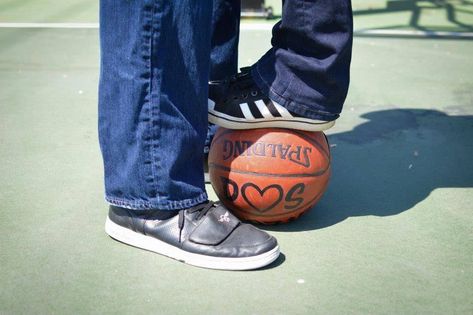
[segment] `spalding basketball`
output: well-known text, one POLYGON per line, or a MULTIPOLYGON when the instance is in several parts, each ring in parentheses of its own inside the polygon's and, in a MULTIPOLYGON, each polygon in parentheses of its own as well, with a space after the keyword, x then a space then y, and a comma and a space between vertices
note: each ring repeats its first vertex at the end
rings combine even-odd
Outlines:
POLYGON ((231 130, 219 128, 212 142, 209 157, 209 172, 211 183, 219 198, 235 215, 244 220, 267 224, 287 222, 297 218, 315 205, 326 189, 330 175, 330 151, 325 135, 321 132, 309 132, 296 130, 280 129, 231 130))

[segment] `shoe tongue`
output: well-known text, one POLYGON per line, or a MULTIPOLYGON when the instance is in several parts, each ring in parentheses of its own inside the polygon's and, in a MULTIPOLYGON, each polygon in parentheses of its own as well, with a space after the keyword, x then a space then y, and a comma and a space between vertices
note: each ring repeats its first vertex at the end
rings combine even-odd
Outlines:
POLYGON ((206 245, 216 245, 220 243, 229 236, 234 229, 239 225, 240 221, 234 216, 226 209, 222 207, 218 207, 213 210, 208 212, 202 221, 190 235, 189 240, 195 243, 206 245))

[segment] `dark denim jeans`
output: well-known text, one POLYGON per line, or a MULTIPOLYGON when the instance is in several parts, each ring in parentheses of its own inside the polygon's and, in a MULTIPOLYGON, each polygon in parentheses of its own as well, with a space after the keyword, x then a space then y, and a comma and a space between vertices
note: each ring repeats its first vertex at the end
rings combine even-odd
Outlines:
MULTIPOLYGON (((237 51, 240 1, 210 0, 177 0, 173 1, 155 0, 100 0, 101 68, 99 90, 99 137, 104 163, 106 200, 112 204, 133 209, 155 209, 170 210, 186 208, 206 201, 202 161, 208 127, 207 114, 207 83, 209 79, 220 79, 237 72, 237 51)), ((352 37, 352 19, 350 2, 342 0, 285 0, 282 20, 273 29, 272 49, 253 66, 252 71, 258 85, 276 101, 291 110, 309 117, 330 120, 336 119, 341 111, 348 87, 352 37)))

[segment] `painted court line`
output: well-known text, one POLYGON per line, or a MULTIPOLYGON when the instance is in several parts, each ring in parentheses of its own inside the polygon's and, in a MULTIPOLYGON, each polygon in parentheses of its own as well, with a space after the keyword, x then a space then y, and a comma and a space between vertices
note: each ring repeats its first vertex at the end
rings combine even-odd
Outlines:
POLYGON ((30 23, 14 22, 10 23, 0 23, 0 28, 44 28, 67 29, 97 29, 100 25, 97 23, 30 23))
MULTIPOLYGON (((56 28, 65 29, 94 29, 99 28, 99 23, 39 23, 17 22, 5 22, 0 24, 0 28, 51 28, 58 29, 56 28)), ((267 23, 241 23, 241 30, 272 30, 272 25, 267 23)))
MULTIPOLYGON (((355 30, 355 36, 386 36, 424 38, 452 38, 473 39, 473 32, 456 32, 434 31, 410 30, 396 30, 374 29, 361 29, 359 30, 355 30)), ((99 23, 46 23, 4 22, 0 24, 0 28, 37 28, 60 29, 99 29, 99 23)), ((240 27, 242 31, 254 31, 271 30, 274 25, 267 23, 242 23, 240 27)))
POLYGON ((469 38, 473 39, 473 32, 457 32, 435 31, 409 30, 395 30, 375 29, 371 29, 365 30, 361 29, 355 31, 355 35, 360 36, 385 36, 414 37, 445 38, 469 38))

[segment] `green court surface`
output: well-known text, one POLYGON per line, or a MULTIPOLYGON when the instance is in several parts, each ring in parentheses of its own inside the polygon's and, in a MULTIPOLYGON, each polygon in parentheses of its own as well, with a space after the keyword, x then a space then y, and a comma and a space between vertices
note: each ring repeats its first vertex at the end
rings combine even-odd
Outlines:
MULTIPOLYGON (((103 229, 107 206, 103 199, 102 164, 97 139, 98 30, 94 28, 38 28, 0 27, 0 230, 0 314, 473 314, 473 40, 378 37, 355 37, 350 91, 342 116, 328 134, 332 149, 333 174, 328 191, 317 206, 296 222, 266 229, 278 238, 283 254, 275 263, 262 270, 246 272, 215 271, 191 267, 162 256, 123 245, 108 238, 103 229)), ((97 14, 96 1, 0 1, 0 23, 28 22, 95 23, 97 14)), ((269 46, 270 32, 267 28, 242 30, 240 65, 252 64, 269 46)), ((450 26, 440 17, 428 25, 443 26, 442 30, 470 32, 472 2, 450 1, 462 10, 461 25, 450 26)), ((398 25, 379 12, 363 16, 355 13, 355 23, 365 23, 363 27, 389 28, 398 25)), ((354 1, 354 8, 368 8, 382 5, 383 1, 354 1)), ((215 198, 209 185, 208 192, 215 198)))

